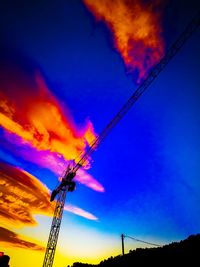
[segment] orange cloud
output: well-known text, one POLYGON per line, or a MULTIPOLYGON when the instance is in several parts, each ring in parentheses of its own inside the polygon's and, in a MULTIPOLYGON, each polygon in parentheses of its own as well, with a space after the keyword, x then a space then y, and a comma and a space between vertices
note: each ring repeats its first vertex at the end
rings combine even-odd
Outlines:
POLYGON ((17 225, 36 225, 35 219, 33 218, 33 214, 37 214, 52 215, 53 211, 53 207, 49 204, 49 197, 50 193, 46 186, 40 182, 37 178, 22 170, 14 167, 5 163, 0 162, 0 196, 1 194, 0 203, 0 218, 6 221, 10 224, 17 225))
MULTIPOLYGON (((33 216, 35 214, 43 214, 48 216, 52 216, 55 205, 56 204, 49 201, 50 195, 48 188, 38 180, 38 179, 27 172, 13 166, 9 165, 6 163, 0 162, 0 219, 2 224, 11 227, 26 226, 28 225, 33 226, 37 224, 33 216)), ((10 246, 33 249, 34 250, 43 250, 45 249, 41 246, 29 241, 27 241, 22 237, 15 233, 3 227, 0 227, 0 242, 6 246, 10 246)), ((97 218, 92 214, 78 207, 71 205, 66 205, 65 210, 67 211, 91 220, 97 220, 97 218)))
MULTIPOLYGON (((54 96, 50 92, 45 81, 40 73, 36 71, 31 73, 24 70, 19 66, 3 62, 0 72, 0 125, 4 129, 3 142, 0 144, 13 155, 21 157, 25 160, 36 164, 42 167, 50 169, 55 173, 60 176, 65 169, 68 162, 74 160, 78 162, 80 158, 78 156, 83 154, 88 146, 96 137, 92 123, 88 119, 82 128, 76 126, 70 113, 66 106, 63 108, 54 96)), ((95 190, 102 192, 104 191, 103 186, 90 175, 86 175, 82 170, 83 180, 78 173, 78 181, 95 190)), ((85 166, 90 166, 89 161, 89 156, 85 163, 85 166)))
MULTIPOLYGON (((14 226, 35 225, 37 224, 33 216, 35 214, 41 214, 49 216, 53 215, 54 206, 55 204, 49 201, 50 197, 50 193, 49 189, 34 176, 25 171, 2 162, 0 162, 0 217, 2 221, 14 226)), ((96 217, 90 213, 81 209, 77 207, 70 205, 70 209, 65 209, 68 211, 92 220, 96 217)))
POLYGON ((161 16, 162 2, 159 0, 153 1, 131 0, 82 0, 97 20, 101 20, 105 22, 110 31, 112 32, 115 49, 120 53, 124 61, 129 72, 135 74, 137 83, 138 83, 147 76, 149 70, 156 64, 157 64, 164 55, 164 42, 162 37, 161 16))
POLYGON ((56 99, 50 92, 42 76, 37 72, 30 77, 24 74, 21 70, 8 68, 6 68, 0 74, 0 85, 1 89, 0 96, 0 125, 8 132, 16 134, 22 138, 21 143, 27 143, 39 151, 45 151, 54 152, 63 156, 67 160, 74 160, 81 152, 85 151, 87 145, 94 140, 95 135, 92 123, 89 120, 82 129, 78 129, 75 125, 69 111, 67 109, 63 110, 56 99), (12 81, 10 78, 12 75, 12 81))
POLYGON ((2 227, 0 227, 0 241, 4 246, 13 247, 25 248, 35 250, 44 251, 45 249, 45 248, 41 246, 36 244, 29 241, 26 241, 22 236, 18 235, 15 233, 9 230, 2 227))

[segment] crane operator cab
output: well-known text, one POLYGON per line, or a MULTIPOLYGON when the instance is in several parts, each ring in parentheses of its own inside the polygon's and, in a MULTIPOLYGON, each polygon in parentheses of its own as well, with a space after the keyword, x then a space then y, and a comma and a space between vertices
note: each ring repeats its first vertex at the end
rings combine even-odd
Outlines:
POLYGON ((74 181, 72 181, 76 174, 76 173, 72 171, 70 167, 68 167, 63 178, 62 179, 62 180, 59 186, 54 190, 52 192, 50 199, 51 203, 55 198, 56 196, 60 191, 60 189, 61 191, 63 187, 68 186, 67 190, 70 192, 73 192, 75 190, 76 184, 74 181))

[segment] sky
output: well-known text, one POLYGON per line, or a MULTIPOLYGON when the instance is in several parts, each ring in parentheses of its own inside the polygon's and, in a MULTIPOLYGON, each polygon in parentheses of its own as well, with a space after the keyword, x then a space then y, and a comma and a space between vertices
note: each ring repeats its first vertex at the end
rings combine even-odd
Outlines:
MULTIPOLYGON (((152 67, 159 62, 166 52, 200 8, 198 1, 135 1, 100 1, 80 0, 37 1, 1 1, 0 16, 0 172, 0 251, 10 255, 10 267, 42 266, 55 203, 49 201, 51 191, 59 184, 59 180, 68 164, 79 157, 102 131, 147 76, 152 67)), ((54 266, 66 266, 76 262, 98 263, 103 259, 121 254, 121 234, 161 245, 184 239, 200 232, 200 184, 199 180, 200 112, 200 74, 200 55, 199 51, 200 35, 199 29, 190 38, 131 109, 112 130, 75 176, 77 190, 67 195, 54 262, 54 266)), ((148 245, 125 238, 125 251, 148 245)))

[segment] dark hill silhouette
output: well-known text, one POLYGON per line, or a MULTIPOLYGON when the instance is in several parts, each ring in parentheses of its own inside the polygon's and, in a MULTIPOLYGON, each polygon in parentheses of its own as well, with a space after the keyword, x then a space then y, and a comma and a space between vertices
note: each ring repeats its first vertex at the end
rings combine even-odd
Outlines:
POLYGON ((90 264, 81 263, 77 262, 73 263, 72 267, 130 267, 153 266, 157 266, 161 267, 168 266, 185 266, 192 267, 199 266, 200 252, 200 233, 195 235, 191 235, 186 239, 179 242, 174 242, 164 246, 155 248, 146 248, 142 249, 140 248, 131 251, 123 256, 120 255, 115 257, 111 257, 103 261, 96 265, 90 264))

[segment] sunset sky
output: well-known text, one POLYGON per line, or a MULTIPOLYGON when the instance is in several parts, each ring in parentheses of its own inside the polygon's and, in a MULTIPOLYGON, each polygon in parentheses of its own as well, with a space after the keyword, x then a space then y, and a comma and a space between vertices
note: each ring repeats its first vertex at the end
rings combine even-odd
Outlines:
MULTIPOLYGON (((59 180, 69 163, 77 160, 90 144, 102 131, 147 76, 152 67, 158 63, 168 49, 200 9, 199 1, 190 0, 180 1, 118 0, 114 1, 104 0, 78 0, 36 1, 2 1, 0 5, 0 178, 0 251, 10 255, 10 267, 42 266, 55 203, 49 201, 51 192, 59 184, 59 180)), ((65 267, 75 262, 99 263, 102 259, 121 254, 121 233, 152 243, 163 244, 181 240, 200 232, 200 149, 200 74, 200 31, 197 30, 132 108, 109 134, 87 161, 85 166, 78 171, 75 179, 77 183, 76 190, 67 196, 54 262, 55 267, 65 267)), ((125 252, 147 245, 125 238, 125 252)))

